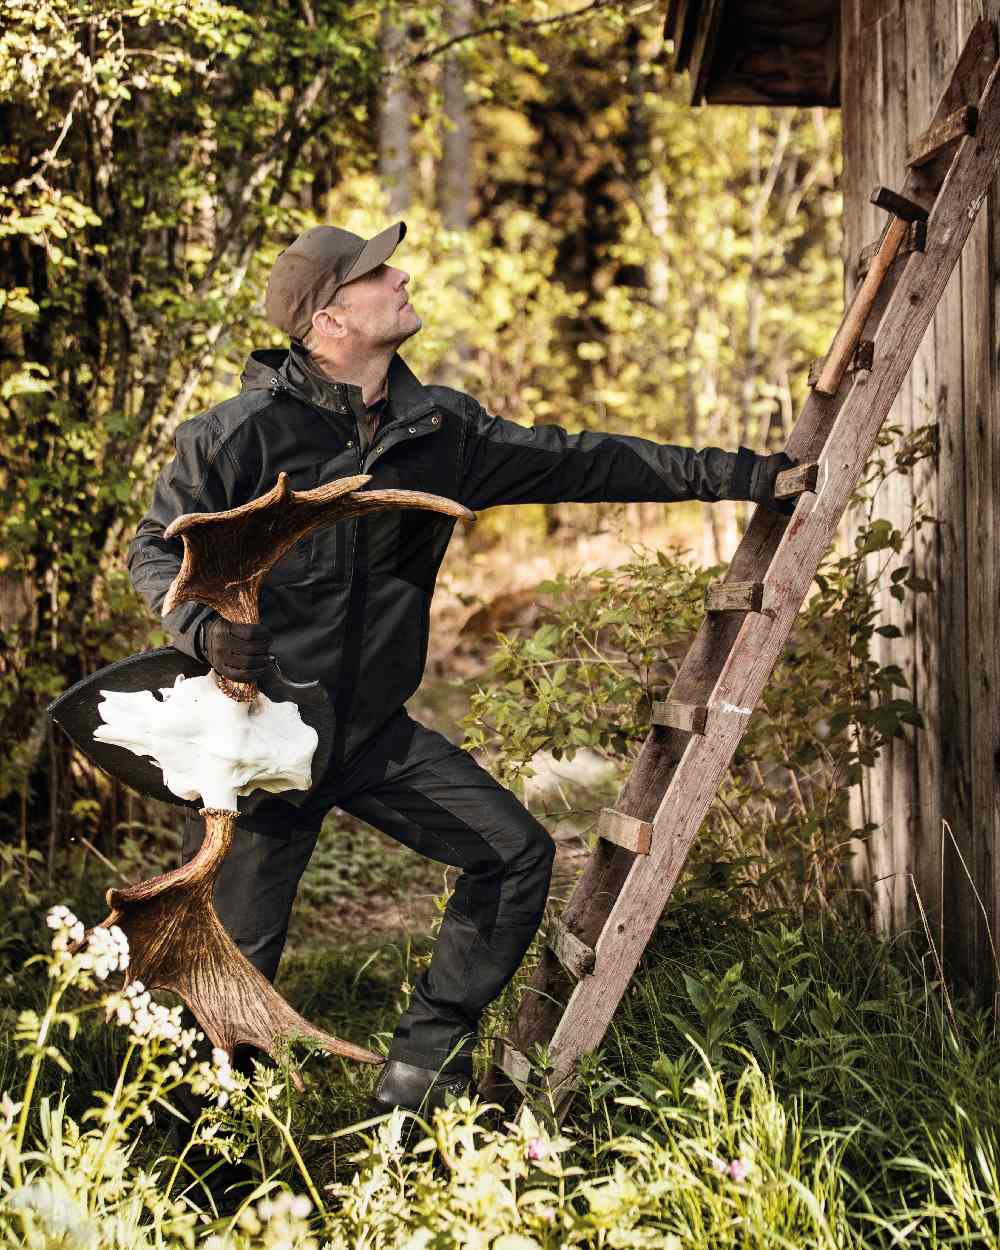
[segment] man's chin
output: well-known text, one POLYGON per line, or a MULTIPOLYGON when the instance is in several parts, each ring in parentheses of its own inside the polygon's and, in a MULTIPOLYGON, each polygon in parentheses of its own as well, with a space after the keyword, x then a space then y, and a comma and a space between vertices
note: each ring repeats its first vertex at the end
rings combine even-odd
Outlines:
POLYGON ((414 312, 410 320, 410 324, 400 329, 397 335, 398 341, 397 345, 400 344, 417 333, 422 327, 422 320, 419 315, 414 312))

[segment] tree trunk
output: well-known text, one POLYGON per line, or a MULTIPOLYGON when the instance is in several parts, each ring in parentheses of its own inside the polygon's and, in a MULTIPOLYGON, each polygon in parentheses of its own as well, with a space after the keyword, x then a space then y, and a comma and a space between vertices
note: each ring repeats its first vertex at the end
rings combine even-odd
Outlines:
MULTIPOLYGON (((411 150, 409 125, 411 98, 407 80, 400 74, 391 74, 385 78, 380 94, 378 120, 378 171, 383 185, 389 192, 389 215, 396 215, 406 210, 411 203, 410 184, 411 150)), ((383 61, 388 65, 400 62, 405 54, 407 41, 405 23, 398 13, 391 11, 383 15, 379 39, 379 46, 383 61)))

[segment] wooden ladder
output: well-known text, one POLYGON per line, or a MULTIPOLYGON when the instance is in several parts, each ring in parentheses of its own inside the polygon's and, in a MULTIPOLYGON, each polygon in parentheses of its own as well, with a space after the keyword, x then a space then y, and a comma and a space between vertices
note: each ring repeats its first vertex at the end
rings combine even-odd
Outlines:
POLYGON ((549 1092, 559 1118, 569 1109, 578 1058, 599 1046, 661 915, 695 838, 873 449, 876 437, 902 385, 1000 162, 1000 68, 994 23, 983 20, 973 28, 928 129, 909 146, 907 179, 899 195, 880 188, 871 197, 891 214, 884 232, 858 259, 859 284, 827 356, 810 376, 811 390, 786 447, 797 465, 778 476, 778 497, 800 496, 790 517, 757 507, 723 581, 707 590, 705 616, 666 700, 654 706, 653 725, 614 807, 600 813, 597 844, 560 918, 550 921, 545 945, 508 1037, 498 1040, 480 1094, 513 1110, 541 1078, 531 1057, 545 1046, 549 1092))

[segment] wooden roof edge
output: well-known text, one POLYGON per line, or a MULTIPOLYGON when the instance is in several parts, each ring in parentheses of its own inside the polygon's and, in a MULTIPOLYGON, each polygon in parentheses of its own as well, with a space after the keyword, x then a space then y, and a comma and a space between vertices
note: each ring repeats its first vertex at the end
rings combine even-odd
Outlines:
MULTIPOLYGON (((817 72, 814 54, 798 85, 772 83, 770 75, 758 77, 756 65, 746 66, 734 73, 733 55, 734 39, 745 19, 743 0, 667 0, 663 36, 672 46, 673 67, 677 72, 689 71, 692 105, 717 104, 788 106, 819 105, 838 108, 840 101, 840 16, 838 0, 829 0, 829 28, 825 72, 817 72)), ((795 0, 785 0, 790 14, 794 11, 795 0)))

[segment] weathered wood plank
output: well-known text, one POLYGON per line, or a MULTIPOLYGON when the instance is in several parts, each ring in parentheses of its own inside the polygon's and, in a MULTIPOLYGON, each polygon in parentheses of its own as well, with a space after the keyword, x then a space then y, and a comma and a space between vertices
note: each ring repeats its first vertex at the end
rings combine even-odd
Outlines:
POLYGON ((907 163, 911 168, 923 166, 938 157, 965 135, 975 133, 977 114, 975 107, 971 105, 963 105, 942 121, 934 124, 923 133, 913 140, 908 149, 907 163))
POLYGON ((597 829, 598 837, 636 854, 648 854, 650 847, 652 828, 651 823, 610 808, 605 808, 600 811, 597 829))
POLYGON ((571 978, 578 979, 588 976, 593 972, 596 959, 594 949, 572 932, 562 918, 554 917, 549 922, 547 937, 547 946, 571 978))
POLYGON ((652 724, 672 728, 690 733, 705 734, 708 712, 707 706, 683 704, 667 700, 654 702, 652 710, 651 719, 652 724))
MULTIPOLYGON (((990 264, 988 215, 981 213, 961 259, 965 444, 965 463, 967 596, 971 795, 972 873, 987 917, 994 915, 996 769, 995 707, 1000 691, 997 669, 997 504, 995 490, 997 430, 991 427, 991 383, 989 358, 995 349, 989 287, 990 264)), ((984 987, 992 977, 992 958, 981 912, 976 906, 964 919, 976 929, 974 977, 977 984, 984 987)))
MULTIPOLYGON (((883 180, 880 127, 871 124, 871 119, 879 116, 882 105, 881 16, 874 30, 868 29, 861 45, 858 65, 855 71, 858 75, 859 107, 862 111, 862 134, 861 157, 855 176, 853 211, 859 219, 864 238, 872 238, 886 227, 884 216, 868 201, 868 188, 883 180)), ((887 784, 886 760, 879 766, 865 771, 861 781, 865 821, 878 827, 865 846, 867 877, 876 916, 885 916, 886 887, 884 883, 890 876, 892 868, 884 838, 879 833, 891 824, 891 786, 887 784)), ((865 577, 873 577, 880 561, 879 553, 874 553, 865 559, 865 577)), ((868 520, 864 512, 858 519, 862 525, 868 520)))
POLYGON ((747 611, 752 612, 760 612, 763 606, 764 590, 763 582, 730 581, 714 583, 706 588, 705 599, 705 612, 747 611))
POLYGON ((783 499, 792 497, 804 491, 815 491, 818 478, 819 466, 814 462, 794 466, 779 473, 775 479, 774 492, 775 499, 783 499))
MULTIPOLYGON (((914 800, 914 879, 938 951, 942 949, 941 933, 940 732, 939 673, 941 661, 938 627, 941 594, 937 526, 930 524, 913 535, 912 558, 914 573, 935 587, 931 593, 912 596, 909 613, 913 632, 913 697, 924 718, 925 729, 915 736, 916 758, 914 800)), ((908 114, 919 126, 932 114, 933 102, 943 84, 931 84, 930 59, 932 10, 927 4, 906 5, 906 25, 908 114)), ((924 427, 935 420, 937 325, 948 291, 948 287, 916 354, 910 377, 914 428, 924 427)), ((938 466, 934 457, 917 462, 912 477, 912 506, 925 508, 932 518, 938 515, 938 466)))
MULTIPOLYGON (((916 789, 915 727, 904 726, 901 737, 892 738, 886 749, 891 791, 891 822, 881 835, 887 838, 891 877, 884 883, 892 903, 888 923, 893 934, 902 933, 911 923, 919 921, 911 884, 914 853, 913 806, 916 789)), ((904 6, 884 18, 879 28, 882 47, 882 98, 880 116, 884 121, 880 158, 886 179, 897 178, 906 165, 906 136, 924 124, 928 114, 909 114, 906 68, 906 24, 904 6)), ((890 595, 891 572, 911 561, 911 553, 905 546, 903 552, 887 559, 881 588, 882 620, 900 630, 900 638, 877 637, 884 663, 897 664, 912 687, 913 649, 909 606, 890 595)), ((886 484, 886 508, 893 523, 905 532, 912 516, 911 477, 894 472, 886 484)), ((911 386, 907 383, 901 387, 886 421, 901 428, 902 433, 891 449, 895 456, 913 429, 911 386)))
POLYGON ((519 1088, 525 1087, 530 1081, 532 1070, 531 1064, 527 1056, 516 1048, 507 1040, 501 1039, 498 1044, 495 1056, 496 1066, 519 1088))

